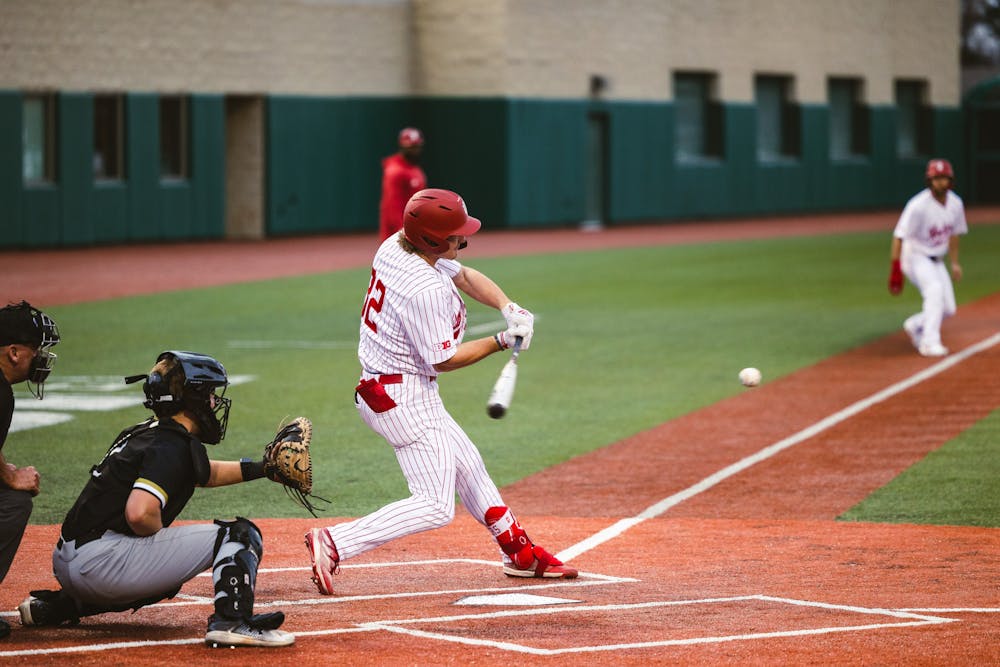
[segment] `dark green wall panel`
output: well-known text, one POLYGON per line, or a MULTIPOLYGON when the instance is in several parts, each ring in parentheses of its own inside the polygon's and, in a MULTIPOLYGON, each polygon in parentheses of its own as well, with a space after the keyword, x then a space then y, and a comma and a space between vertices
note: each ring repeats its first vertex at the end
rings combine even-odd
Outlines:
POLYGON ((546 102, 512 101, 508 107, 508 130, 511 141, 507 166, 507 181, 509 185, 509 220, 511 225, 522 227, 556 226, 579 222, 585 218, 585 194, 587 170, 586 141, 581 139, 587 137, 587 104, 579 102, 546 102))
POLYGON ((60 208, 59 191, 53 186, 33 186, 25 189, 22 195, 22 225, 21 244, 28 247, 48 247, 60 245, 60 226, 59 222, 60 208))
POLYGON ((0 203, 0 247, 21 245, 23 241, 22 180, 21 162, 22 146, 22 98, 20 94, 9 91, 0 91, 0 203))
POLYGON ((969 152, 966 141, 966 131, 962 110, 957 108, 939 108, 934 110, 934 117, 935 154, 928 157, 943 157, 950 160, 956 170, 956 190, 964 197, 973 200, 968 173, 963 173, 968 162, 969 152))
POLYGON ((897 200, 893 185, 898 163, 896 131, 897 125, 895 107, 883 106, 872 107, 871 120, 871 135, 870 140, 872 148, 870 178, 866 180, 864 195, 871 203, 867 207, 892 207, 897 200))
POLYGON ((64 245, 81 245, 93 243, 94 231, 90 214, 90 193, 93 180, 93 96, 85 93, 65 93, 58 96, 59 109, 57 122, 58 150, 57 167, 61 202, 60 231, 59 241, 64 245))
POLYGON ((829 176, 829 153, 830 153, 828 112, 825 106, 801 105, 802 146, 800 167, 803 171, 801 184, 802 192, 802 210, 817 210, 826 206, 829 176))
POLYGON ((409 104, 398 100, 366 99, 340 99, 280 96, 269 98, 267 106, 267 230, 270 235, 340 231, 376 231, 378 227, 378 205, 381 183, 381 158, 397 150, 396 137, 402 127, 414 123, 409 104))
POLYGON ((128 238, 128 188, 125 182, 108 182, 104 183, 95 183, 89 197, 90 207, 90 218, 94 234, 93 241, 97 243, 119 243, 128 238))
POLYGON ((197 237, 192 214, 192 188, 189 182, 162 182, 157 194, 159 205, 160 226, 161 232, 159 238, 170 240, 178 240, 189 239, 197 237))
POLYGON ((746 209, 755 212, 759 211, 758 192, 754 187, 754 175, 759 168, 756 152, 756 110, 752 105, 735 104, 725 106, 725 151, 726 161, 729 168, 729 175, 725 197, 730 202, 725 215, 737 215, 736 202, 743 202, 746 209))
POLYGON ((673 106, 666 103, 617 103, 607 105, 610 122, 610 139, 608 172, 609 184, 609 221, 634 221, 646 219, 663 219, 665 211, 670 210, 672 201, 671 185, 675 175, 673 120, 673 106))
POLYGON ((191 102, 192 131, 191 208, 190 217, 192 226, 191 238, 222 238, 225 233, 225 147, 226 135, 224 98, 220 95, 193 95, 191 102))
POLYGON ((128 211, 128 234, 125 240, 142 241, 166 238, 163 233, 158 199, 160 159, 158 125, 159 121, 158 96, 150 93, 132 93, 127 96, 126 113, 127 151, 128 211))
POLYGON ((429 185, 456 191, 464 198, 471 214, 481 219, 486 230, 517 224, 510 217, 511 198, 517 187, 508 180, 511 170, 517 167, 510 162, 513 138, 509 126, 509 101, 497 98, 471 99, 434 98, 418 100, 414 106, 415 116, 426 137, 424 159, 429 185))

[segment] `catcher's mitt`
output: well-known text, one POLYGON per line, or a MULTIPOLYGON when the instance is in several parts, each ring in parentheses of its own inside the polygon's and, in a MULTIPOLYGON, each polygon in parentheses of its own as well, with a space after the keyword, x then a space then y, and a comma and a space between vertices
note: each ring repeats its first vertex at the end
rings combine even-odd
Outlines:
POLYGON ((304 417, 298 417, 281 427, 271 442, 265 446, 263 459, 265 475, 273 481, 281 483, 290 497, 307 509, 315 517, 315 508, 309 497, 328 502, 325 499, 312 495, 312 469, 310 449, 312 426, 310 420, 304 417))

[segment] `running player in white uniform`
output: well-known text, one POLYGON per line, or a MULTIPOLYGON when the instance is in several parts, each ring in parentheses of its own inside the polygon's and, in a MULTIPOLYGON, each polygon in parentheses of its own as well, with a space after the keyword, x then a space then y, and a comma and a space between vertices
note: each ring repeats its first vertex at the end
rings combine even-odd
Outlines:
POLYGON ((474 363, 512 345, 515 336, 523 337, 521 350, 528 350, 533 333, 533 315, 512 302, 489 277, 456 261, 458 251, 467 246, 466 238, 480 229, 480 221, 468 215, 463 199, 451 191, 427 188, 414 194, 405 208, 403 230, 384 241, 376 253, 361 315, 359 353, 362 372, 355 399, 361 418, 392 445, 411 494, 360 519, 310 531, 305 537, 312 561, 313 577, 321 594, 333 594, 332 578, 340 561, 362 554, 391 540, 447 525, 454 518, 456 490, 466 509, 492 533, 501 548, 504 574, 520 577, 573 578, 578 573, 532 542, 504 503, 488 473, 478 449, 444 407, 438 391, 436 376, 474 363), (508 327, 494 336, 463 342, 467 311, 459 291, 502 312, 508 327))
POLYGON ((923 300, 921 311, 909 317, 904 323, 904 329, 921 355, 935 357, 948 355, 948 349, 942 345, 940 330, 943 319, 956 313, 956 301, 952 281, 961 279, 962 269, 958 261, 959 251, 959 236, 968 232, 963 203, 960 197, 951 191, 954 175, 951 163, 943 159, 933 159, 928 163, 925 174, 928 186, 908 201, 895 228, 891 248, 891 270, 889 284, 890 293, 897 296, 903 289, 903 273, 920 292, 923 300), (947 260, 951 274, 945 264, 947 260))

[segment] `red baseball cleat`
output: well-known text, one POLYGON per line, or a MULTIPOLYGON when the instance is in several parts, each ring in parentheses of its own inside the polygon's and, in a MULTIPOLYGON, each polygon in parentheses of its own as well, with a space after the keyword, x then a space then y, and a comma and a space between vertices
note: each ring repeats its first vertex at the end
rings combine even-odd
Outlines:
POLYGON ((533 563, 525 568, 519 568, 512 562, 505 562, 503 569, 505 575, 513 577, 536 578, 557 578, 572 579, 578 577, 578 571, 574 568, 564 565, 561 561, 541 547, 534 545, 532 549, 535 558, 533 563))
POLYGON ((320 593, 324 595, 333 595, 333 575, 339 571, 339 555, 334 542, 325 528, 314 528, 305 534, 305 543, 310 553, 313 575, 312 580, 317 586, 320 593))

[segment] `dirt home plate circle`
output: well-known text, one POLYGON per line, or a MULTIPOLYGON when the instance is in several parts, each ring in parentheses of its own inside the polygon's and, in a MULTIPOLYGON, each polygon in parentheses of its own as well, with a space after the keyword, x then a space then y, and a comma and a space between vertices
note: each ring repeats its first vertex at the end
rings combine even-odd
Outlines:
POLYGON ((761 382, 762 376, 761 372, 757 368, 749 367, 741 370, 738 376, 741 383, 747 387, 755 387, 761 382))

